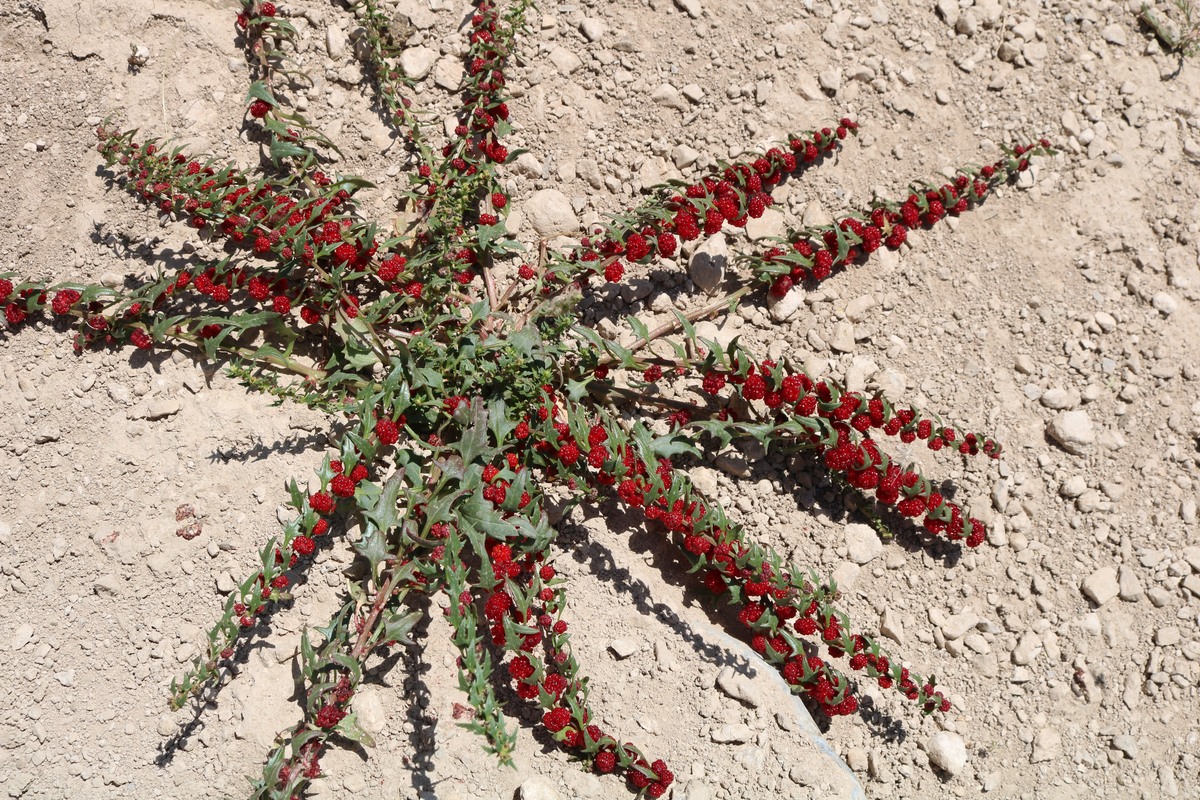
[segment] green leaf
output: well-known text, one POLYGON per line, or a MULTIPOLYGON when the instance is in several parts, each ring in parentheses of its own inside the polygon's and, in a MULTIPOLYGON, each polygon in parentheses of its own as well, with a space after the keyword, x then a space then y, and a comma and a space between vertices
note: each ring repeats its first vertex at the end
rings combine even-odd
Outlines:
POLYGON ((646 341, 650 340, 650 333, 648 327, 639 319, 631 315, 626 317, 627 322, 641 340, 646 341))
POLYGON ((375 748, 375 740, 360 725, 357 720, 355 712, 351 712, 340 720, 334 730, 339 735, 349 740, 370 748, 375 748))
POLYGON ((273 107, 277 107, 279 105, 263 81, 254 81, 248 88, 247 94, 249 98, 261 100, 269 104, 273 107))

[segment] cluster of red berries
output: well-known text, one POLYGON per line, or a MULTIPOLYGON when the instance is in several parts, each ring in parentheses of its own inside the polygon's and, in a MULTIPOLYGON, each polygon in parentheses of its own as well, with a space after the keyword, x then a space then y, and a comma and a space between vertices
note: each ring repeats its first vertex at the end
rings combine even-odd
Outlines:
POLYGON ((770 282, 770 293, 776 297, 785 296, 796 283, 808 279, 819 281, 828 278, 836 267, 861 261, 882 246, 894 250, 906 243, 908 230, 931 227, 948 216, 957 216, 981 202, 997 185, 1029 167, 1028 154, 1047 151, 1051 144, 1043 138, 1037 145, 1015 147, 1013 159, 1001 160, 976 170, 962 171, 954 180, 936 188, 912 193, 901 203, 880 201, 866 217, 848 216, 825 230, 796 232, 791 238, 791 249, 773 247, 754 260, 761 275, 770 282), (780 265, 790 266, 790 272, 779 274, 780 265))
POLYGON ((626 272, 621 257, 632 263, 644 263, 653 257, 669 258, 675 255, 679 240, 688 241, 718 233, 726 223, 742 228, 750 218, 759 218, 774 201, 769 192, 787 177, 835 149, 839 141, 858 129, 857 123, 844 117, 835 129, 827 128, 789 138, 789 151, 774 147, 755 159, 730 165, 718 176, 709 176, 685 188, 683 193, 665 197, 641 210, 644 220, 623 234, 602 229, 597 239, 584 239, 570 258, 611 282, 619 281, 626 272))

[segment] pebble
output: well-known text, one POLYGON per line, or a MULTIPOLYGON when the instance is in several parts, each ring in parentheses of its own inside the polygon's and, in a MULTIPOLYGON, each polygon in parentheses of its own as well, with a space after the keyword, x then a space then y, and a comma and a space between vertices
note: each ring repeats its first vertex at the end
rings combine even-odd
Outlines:
POLYGON ((437 61, 433 70, 433 76, 435 85, 448 91, 456 91, 461 84, 464 73, 464 69, 460 59, 452 55, 446 55, 437 61))
POLYGON ((598 42, 603 39, 606 33, 606 27, 602 21, 596 18, 587 17, 583 19, 579 25, 580 31, 589 42, 594 43, 598 42))
POLYGON ((698 160, 700 154, 696 149, 686 144, 681 143, 674 148, 671 153, 672 160, 676 167, 681 170, 690 166, 698 160))
POLYGON ((842 78, 841 71, 836 68, 830 68, 819 73, 818 78, 818 82, 821 89, 829 95, 836 95, 841 86, 842 78))
POLYGON ((521 783, 517 791, 517 800, 560 800, 560 795, 552 783, 546 778, 539 775, 527 779, 521 783))
POLYGON ((1086 491, 1087 487, 1086 479, 1082 476, 1076 475, 1068 478, 1061 483, 1059 490, 1060 495, 1065 498, 1072 499, 1078 497, 1086 491))
POLYGON ((34 444, 44 444, 58 441, 61 437, 61 431, 57 429, 45 428, 37 431, 34 435, 34 444))
POLYGON ((1021 666, 1027 666, 1033 662, 1042 648, 1042 636, 1032 631, 1026 631, 1019 640, 1017 646, 1012 650, 1011 658, 1014 664, 1021 666))
POLYGON ((852 322, 861 322, 868 316, 868 312, 876 305, 876 299, 870 294, 857 297, 850 301, 847 305, 845 311, 846 318, 852 322))
POLYGON ((1163 647, 1177 645, 1181 640, 1181 634, 1179 628, 1174 626, 1159 627, 1155 632, 1154 641, 1157 646, 1163 647))
POLYGON ((884 546, 875 530, 867 524, 853 523, 845 526, 844 533, 848 559, 857 565, 865 565, 883 553, 884 546))
POLYGON ((963 738, 956 733, 949 731, 940 731, 927 740, 925 749, 931 763, 935 766, 952 776, 959 774, 966 766, 968 759, 968 754, 963 738))
POLYGON ((216 579, 216 588, 219 593, 226 596, 236 590, 237 585, 231 573, 227 571, 220 573, 216 579))
POLYGON ((438 53, 432 49, 420 46, 404 48, 399 60, 399 65, 406 76, 414 80, 421 80, 427 77, 432 70, 438 58, 438 53))
POLYGON ((1078 410, 1059 412, 1047 425, 1046 430, 1048 435, 1068 452, 1077 455, 1083 455, 1096 440, 1096 433, 1092 422, 1086 411, 1078 410))
POLYGON ((1107 26, 1101 31, 1101 37, 1107 42, 1119 46, 1126 46, 1126 36, 1124 28, 1120 25, 1115 23, 1107 26))
POLYGON ((336 25, 330 25, 326 30, 325 44, 328 55, 335 61, 339 61, 345 56, 347 48, 347 38, 345 32, 336 25))
POLYGON ((550 238, 554 236, 576 232, 579 227, 578 218, 568 197, 559 190, 547 188, 535 192, 523 205, 526 218, 536 233, 543 238, 550 238))
POLYGON ((1154 295, 1152 299, 1152 304, 1155 309, 1165 316, 1170 316, 1178 309, 1178 302, 1176 298, 1167 292, 1159 292, 1154 295))
POLYGON ((582 61, 573 51, 561 46, 555 46, 549 53, 547 58, 563 76, 568 76, 580 69, 583 65, 582 61))
POLYGON ((782 297, 778 297, 768 292, 768 311, 773 320, 781 322, 791 319, 803 306, 807 292, 802 286, 795 286, 782 297))
POLYGON ((10 646, 13 651, 18 651, 31 640, 35 631, 34 627, 31 624, 25 623, 16 628, 10 641, 10 646))
POLYGON ((172 398, 157 398, 149 402, 146 413, 147 420, 158 420, 167 418, 176 414, 180 411, 181 406, 179 400, 172 398))
POLYGON ((1032 764, 1055 760, 1061 756, 1062 746, 1061 734, 1053 728, 1042 728, 1034 737, 1030 760, 1032 764))
POLYGON ((1129 602, 1135 602, 1143 598, 1144 592, 1142 584, 1134 570, 1127 566, 1122 565, 1118 571, 1118 578, 1119 590, 1118 595, 1121 600, 1129 602))
POLYGON ((121 586, 121 581, 115 574, 108 573, 95 580, 93 584, 93 591, 100 596, 116 596, 120 594, 121 586))
POLYGON ((1113 748, 1122 752, 1128 758, 1132 760, 1136 758, 1138 749, 1136 740, 1133 736, 1126 734, 1121 734, 1113 737, 1112 742, 1113 748))
POLYGON ((1073 408, 1079 404, 1080 400, 1079 394, 1076 392, 1057 387, 1053 387, 1045 391, 1041 396, 1040 401, 1042 405, 1053 410, 1064 410, 1073 408))
POLYGON ((1119 595, 1119 584, 1116 567, 1108 566, 1094 572, 1081 583, 1081 592, 1096 605, 1101 606, 1119 595))
POLYGON ((634 640, 622 638, 611 640, 608 644, 608 649, 615 655, 618 660, 623 660, 630 657, 639 651, 640 647, 634 640))
POLYGON ((728 696, 752 708, 759 708, 763 703, 762 694, 753 680, 745 675, 735 671, 731 666, 725 666, 719 673, 716 680, 716 686, 728 696))
POLYGON ((696 286, 708 294, 717 292, 723 282, 728 261, 729 249, 727 238, 724 233, 716 233, 704 241, 693 253, 688 264, 689 275, 696 286))
POLYGON ((897 613, 890 608, 885 608, 881 615, 880 626, 880 633, 900 644, 904 644, 904 633, 901 619, 897 613))
POLYGON ((848 320, 844 320, 837 323, 834 328, 833 334, 829 341, 830 348, 838 352, 849 353, 855 351, 855 341, 853 325, 848 320))
POLYGON ((728 724, 712 731, 710 735, 713 742, 720 744, 735 744, 744 743, 753 740, 754 736, 753 732, 746 724, 728 724))

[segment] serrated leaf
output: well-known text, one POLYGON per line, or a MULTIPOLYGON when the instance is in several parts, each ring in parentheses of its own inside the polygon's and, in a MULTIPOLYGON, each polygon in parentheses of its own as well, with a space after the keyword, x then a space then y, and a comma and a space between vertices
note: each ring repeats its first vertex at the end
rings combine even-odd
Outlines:
POLYGON ((648 327, 639 319, 631 315, 626 317, 626 321, 642 341, 647 341, 650 339, 650 333, 648 327))

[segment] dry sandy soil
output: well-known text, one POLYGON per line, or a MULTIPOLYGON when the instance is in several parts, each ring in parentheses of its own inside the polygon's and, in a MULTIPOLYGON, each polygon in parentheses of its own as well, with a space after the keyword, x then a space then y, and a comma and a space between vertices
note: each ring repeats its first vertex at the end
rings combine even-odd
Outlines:
MULTIPOLYGON (((753 309, 716 321, 714 332, 894 396, 996 434, 1007 446, 1001 461, 982 465, 912 452, 930 474, 957 482, 961 499, 992 525, 989 544, 972 553, 893 542, 865 553, 846 527, 862 522, 816 484, 754 454, 697 466, 692 475, 767 543, 840 579, 851 616, 950 693, 956 709, 924 720, 882 694, 860 716, 836 719, 824 734, 870 798, 1147 798, 1200 796, 1200 536, 1197 532, 1197 433, 1200 428, 1200 61, 1179 65, 1124 4, 1105 0, 794 0, 583 0, 541 4, 511 76, 516 145, 531 151, 510 177, 516 204, 543 187, 561 187, 584 223, 633 203, 645 185, 702 171, 715 159, 848 114, 863 126, 838 159, 783 187, 766 231, 858 207, 957 164, 994 160, 1000 143, 1045 136, 1062 148, 1027 180, 953 223, 912 237, 904 253, 834 277, 785 322, 753 309), (938 734, 966 763, 930 764, 938 734)), ((0 522, 0 787, 11 798, 238 797, 277 733, 297 719, 292 656, 301 630, 338 606, 349 551, 322 553, 311 580, 200 719, 166 712, 166 685, 189 661, 223 601, 219 587, 251 570, 257 548, 273 532, 286 478, 305 480, 324 455, 324 418, 250 394, 219 371, 180 356, 71 352, 70 334, 40 324, 0 336, 0 472, 7 481, 0 522), (204 532, 192 541, 175 536, 179 505, 194 506, 204 532)), ((239 138, 248 71, 234 41, 232 0, 7 0, 0 9, 0 237, 0 269, 44 279, 120 279, 212 249, 184 227, 157 219, 108 182, 91 132, 102 116, 252 165, 258 150, 239 138), (129 67, 130 43, 149 49, 144 67, 129 67)), ((825 765, 766 672, 720 635, 661 565, 654 534, 579 512, 564 522, 561 567, 574 584, 576 641, 606 725, 673 764, 676 798, 851 797, 859 790, 825 765), (727 666, 746 678, 713 684, 727 666), (620 638, 633 652, 618 660, 611 641, 620 638)), ((454 722, 453 646, 437 623, 419 635, 426 647, 380 664, 355 706, 380 743, 374 751, 334 750, 315 797, 478 799, 628 796, 616 781, 592 778, 522 723, 516 771, 497 768, 454 722)), ((363 175, 381 188, 363 194, 365 212, 386 219, 395 209, 397 143, 371 109, 371 92, 353 58, 354 16, 339 4, 284 0, 302 32, 308 113, 346 152, 338 170, 363 175)), ((414 47, 432 69, 413 97, 425 107, 450 108, 437 79, 455 80, 462 2, 402 0, 414 47)), ((677 277, 610 299, 653 317, 695 301, 682 261, 677 277)))

